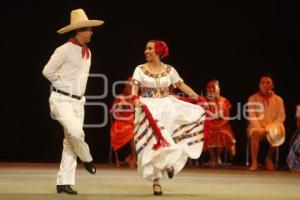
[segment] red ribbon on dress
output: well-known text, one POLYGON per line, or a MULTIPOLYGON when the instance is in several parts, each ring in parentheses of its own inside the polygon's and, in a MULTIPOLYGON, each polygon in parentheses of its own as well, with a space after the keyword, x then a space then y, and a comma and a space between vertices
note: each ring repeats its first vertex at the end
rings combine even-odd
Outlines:
POLYGON ((73 42, 72 43, 81 47, 82 47, 82 53, 81 51, 82 55, 82 58, 86 57, 86 59, 88 59, 90 55, 89 50, 89 48, 85 45, 81 44, 76 38, 73 37, 69 39, 69 42, 73 42))
POLYGON ((161 133, 159 128, 158 127, 156 122, 153 117, 148 108, 144 103, 141 107, 145 113, 146 116, 149 122, 154 134, 156 138, 157 142, 158 143, 154 144, 152 148, 155 150, 159 149, 161 147, 166 147, 170 145, 164 138, 161 133))

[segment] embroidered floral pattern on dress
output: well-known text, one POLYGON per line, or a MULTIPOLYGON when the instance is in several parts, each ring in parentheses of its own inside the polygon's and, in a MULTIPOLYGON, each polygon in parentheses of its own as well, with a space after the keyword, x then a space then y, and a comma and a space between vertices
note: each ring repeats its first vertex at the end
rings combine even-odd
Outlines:
MULTIPOLYGON (((188 124, 184 124, 180 126, 174 130, 172 135, 173 135, 180 131, 184 128, 190 126, 192 126, 193 124, 193 128, 195 124, 196 126, 203 125, 204 122, 202 121, 194 121, 196 122, 192 122, 188 124)), ((205 114, 204 113, 201 117, 201 118, 204 117, 205 114)))
MULTIPOLYGON (((139 154, 142 150, 143 152, 143 150, 149 143, 153 137, 154 135, 152 132, 151 134, 147 139, 143 145, 137 150, 137 154, 139 154)), ((147 135, 150 128, 147 127, 146 129, 148 129, 140 135, 139 135, 135 141, 135 144, 137 144, 143 137, 147 135)), ((164 127, 160 127, 161 131, 162 130, 166 129, 164 127)))
POLYGON ((193 141, 186 143, 190 146, 204 141, 204 138, 203 138, 193 141))
POLYGON ((146 116, 145 118, 144 116, 143 120, 140 121, 139 126, 142 126, 147 120, 146 116))
POLYGON ((158 96, 156 95, 159 89, 160 92, 160 95, 163 97, 168 96, 170 94, 169 89, 168 87, 154 88, 146 87, 142 87, 141 90, 141 96, 144 97, 148 97, 155 98, 158 96))
POLYGON ((139 67, 141 68, 141 69, 144 74, 150 77, 155 78, 161 78, 169 74, 171 70, 171 66, 167 65, 166 70, 158 74, 155 74, 151 72, 143 65, 139 67))
POLYGON ((143 150, 149 143, 154 136, 154 134, 151 134, 147 139, 145 143, 138 149, 137 148, 136 154, 137 152, 137 156, 140 152, 144 151, 143 150))
POLYGON ((173 139, 176 144, 181 141, 187 139, 200 135, 203 135, 203 131, 198 131, 200 132, 195 132, 191 134, 185 134, 175 137, 173 137, 173 139))
POLYGON ((187 135, 200 125, 204 124, 202 122, 201 120, 200 122, 198 122, 190 128, 189 129, 184 131, 182 134, 183 135, 187 135))
MULTIPOLYGON (((150 125, 148 125, 145 129, 135 140, 135 144, 137 144, 146 134, 147 136, 147 134, 150 129, 150 125)), ((134 134, 137 135, 137 133, 134 134)))

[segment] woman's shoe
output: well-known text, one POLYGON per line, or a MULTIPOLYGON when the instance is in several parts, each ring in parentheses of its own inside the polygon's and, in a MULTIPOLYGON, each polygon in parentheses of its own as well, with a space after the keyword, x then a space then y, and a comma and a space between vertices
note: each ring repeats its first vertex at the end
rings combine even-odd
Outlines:
POLYGON ((163 193, 160 185, 158 184, 153 184, 153 194, 157 196, 161 196, 163 193), (155 190, 155 188, 159 188, 159 190, 155 190))
POLYGON ((171 168, 167 168, 168 179, 169 178, 170 179, 174 177, 174 169, 172 166, 171 168))

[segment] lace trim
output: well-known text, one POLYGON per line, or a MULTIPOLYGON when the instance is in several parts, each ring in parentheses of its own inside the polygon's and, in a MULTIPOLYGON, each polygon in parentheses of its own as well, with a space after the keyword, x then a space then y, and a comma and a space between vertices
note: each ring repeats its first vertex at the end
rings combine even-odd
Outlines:
POLYGON ((160 78, 168 75, 169 74, 171 70, 171 66, 167 65, 166 70, 158 74, 155 74, 151 72, 143 65, 140 67, 143 73, 148 76, 154 78, 160 78))

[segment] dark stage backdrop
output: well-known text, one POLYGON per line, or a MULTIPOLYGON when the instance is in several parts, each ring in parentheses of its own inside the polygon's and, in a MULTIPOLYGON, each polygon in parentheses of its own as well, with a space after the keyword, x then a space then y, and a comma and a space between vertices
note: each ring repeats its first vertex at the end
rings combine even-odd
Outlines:
MULTIPOLYGON (((51 161, 55 162, 60 161, 63 134, 60 126, 50 118, 48 101, 49 93, 49 82, 42 76, 41 72, 55 48, 67 41, 67 36, 55 34, 58 29, 69 24, 69 16, 72 9, 83 8, 90 19, 101 19, 105 21, 104 25, 94 30, 92 41, 89 46, 93 54, 92 60, 91 73, 101 74, 107 77, 107 88, 101 78, 90 78, 87 87, 87 95, 103 94, 107 89, 107 95, 100 99, 87 101, 102 104, 86 106, 86 124, 105 123, 102 128, 85 128, 86 140, 89 144, 95 160, 99 163, 107 163, 110 139, 109 134, 110 123, 105 121, 108 116, 105 109, 110 107, 113 99, 113 86, 116 81, 123 80, 133 73, 135 66, 144 62, 143 52, 146 41, 153 38, 165 40, 170 48, 170 55, 165 62, 174 66, 188 85, 195 89, 198 93, 204 92, 206 82, 214 77, 220 81, 223 96, 227 97, 233 105, 232 115, 236 116, 240 111, 238 105, 243 105, 249 96, 257 90, 258 78, 261 73, 270 72, 275 78, 276 91, 285 101, 287 118, 286 123, 286 141, 280 148, 280 162, 284 166, 290 137, 295 128, 294 112, 300 96, 298 48, 299 40, 299 16, 296 4, 280 1, 262 1, 258 3, 239 1, 234 2, 222 1, 134 1, 69 0, 61 1, 33 1, 10 2, 6 5, 2 5, 1 50, 1 120, 0 161, 51 161)), ((242 117, 231 122, 237 139, 237 156, 233 161, 238 164, 245 162, 246 136, 246 120, 242 117)), ((264 148, 261 154, 265 154, 264 148)))

